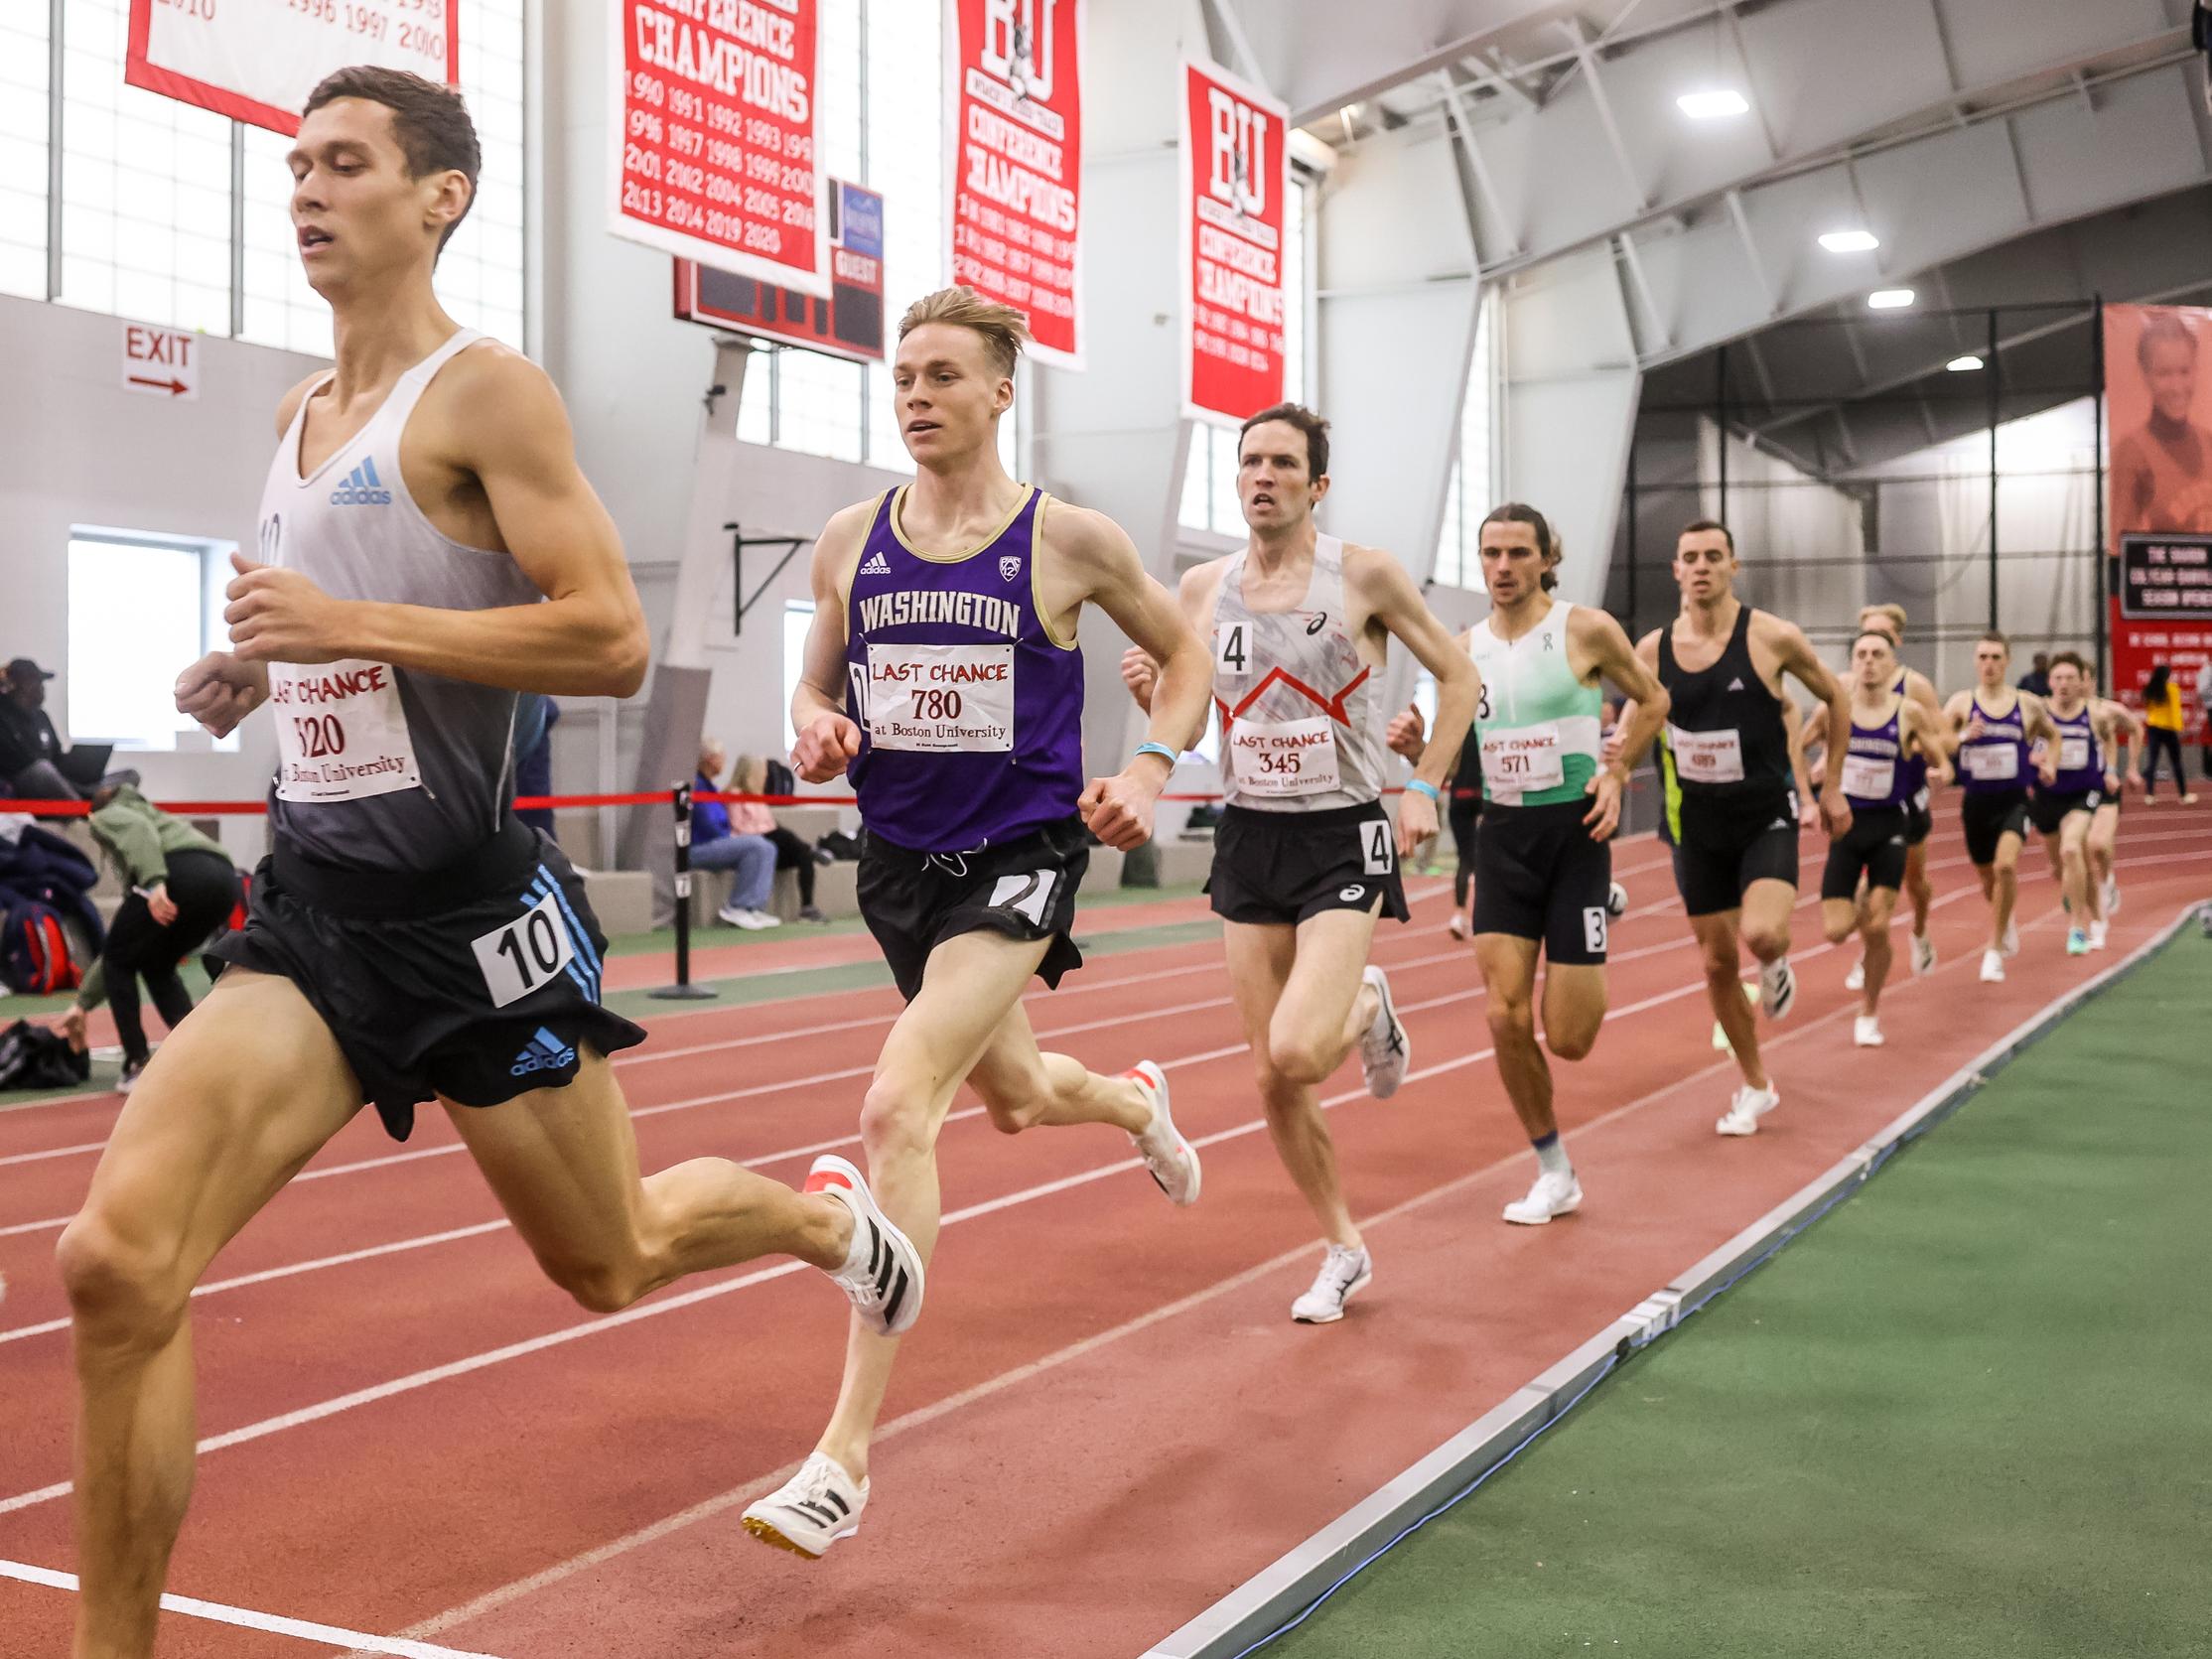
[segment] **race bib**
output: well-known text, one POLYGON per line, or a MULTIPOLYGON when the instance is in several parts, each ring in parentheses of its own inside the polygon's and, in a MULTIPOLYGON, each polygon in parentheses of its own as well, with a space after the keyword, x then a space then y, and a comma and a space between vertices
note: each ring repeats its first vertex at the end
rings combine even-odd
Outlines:
POLYGON ((1895 761, 1891 759, 1847 753, 1842 769, 1843 793, 1852 798, 1866 801, 1886 800, 1892 792, 1895 773, 1895 761))
POLYGON ((869 645, 865 681, 859 684, 863 717, 873 744, 881 749, 938 753, 1007 753, 1013 749, 1014 709, 1014 644, 869 645))
POLYGON ((2059 768, 2063 770, 2081 770, 2090 766, 2091 739, 2084 735, 2062 735, 2059 753, 2059 768))
POLYGON ((519 917, 471 941, 492 1006, 500 1009, 525 997, 559 974, 574 957, 574 945, 556 893, 547 895, 519 917))
POLYGON ((1331 718, 1326 715, 1275 724, 1237 720, 1227 732, 1231 774, 1240 793, 1272 799, 1308 797, 1335 790, 1341 785, 1331 718))
POLYGON ((2018 776, 2019 752, 2016 745, 2007 742, 1996 744, 1975 744, 1964 747, 1960 752, 1967 775, 1977 780, 1988 781, 2011 780, 2018 776))
POLYGON ((421 786, 422 781, 393 668, 386 664, 351 659, 317 665, 269 664, 269 703, 275 717, 280 757, 277 790, 280 799, 296 802, 330 802, 367 798, 421 786))
POLYGON ((1555 722, 1516 728, 1483 728, 1479 738, 1483 781, 1486 792, 1499 797, 1564 786, 1564 755, 1560 726, 1555 722))
POLYGON ((1681 779, 1692 782, 1718 784, 1742 781, 1745 777, 1740 735, 1736 730, 1700 733, 1684 731, 1670 724, 1667 730, 1670 749, 1674 755, 1677 773, 1681 779))

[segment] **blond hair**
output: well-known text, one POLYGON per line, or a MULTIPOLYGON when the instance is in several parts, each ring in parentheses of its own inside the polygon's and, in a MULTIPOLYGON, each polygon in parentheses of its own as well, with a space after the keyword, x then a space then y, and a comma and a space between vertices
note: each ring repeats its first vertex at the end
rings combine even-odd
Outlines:
POLYGON ((1893 623, 1901 637, 1907 623, 1907 613, 1903 607, 1894 603, 1863 605, 1860 615, 1863 619, 1869 615, 1877 615, 1887 619, 1893 623))
POLYGON ((897 332, 901 343, 914 329, 933 322, 966 329, 982 338, 993 364, 1000 374, 1012 376, 1018 357, 1031 336, 1023 313, 1011 305, 984 300, 972 288, 962 285, 938 290, 911 303, 901 318, 897 332))

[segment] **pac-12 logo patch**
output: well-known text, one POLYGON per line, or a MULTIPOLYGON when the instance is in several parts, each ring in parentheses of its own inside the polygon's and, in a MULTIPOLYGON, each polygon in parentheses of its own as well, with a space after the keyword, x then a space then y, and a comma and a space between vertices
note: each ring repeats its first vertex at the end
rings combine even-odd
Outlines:
POLYGON ((1003 581, 1012 582, 1020 575, 1022 568, 1022 559, 1017 555, 1003 555, 999 561, 999 568, 1003 581))

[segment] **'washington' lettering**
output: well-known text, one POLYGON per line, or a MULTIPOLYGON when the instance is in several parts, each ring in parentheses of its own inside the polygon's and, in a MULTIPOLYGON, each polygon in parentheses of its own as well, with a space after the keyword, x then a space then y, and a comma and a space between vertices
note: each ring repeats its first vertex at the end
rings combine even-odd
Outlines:
POLYGON ((1013 639, 1021 637, 1021 609, 1009 601, 971 592, 921 591, 905 590, 865 597, 860 604, 863 632, 869 634, 880 628, 928 623, 949 624, 996 632, 1013 639))

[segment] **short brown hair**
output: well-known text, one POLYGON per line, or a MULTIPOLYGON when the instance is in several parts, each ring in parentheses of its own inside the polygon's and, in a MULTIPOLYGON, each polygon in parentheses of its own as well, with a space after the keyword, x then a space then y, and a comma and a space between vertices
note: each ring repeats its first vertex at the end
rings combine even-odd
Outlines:
POLYGON ((1694 533, 1716 531, 1722 534, 1731 555, 1735 553, 1732 534, 1723 522, 1712 518, 1699 518, 1685 525, 1678 533, 1678 541, 1684 536, 1694 533))
POLYGON ((2008 637, 2003 632, 1993 628, 1980 635, 1977 642, 1995 642, 2005 649, 2008 656, 2010 648, 2008 637))
POLYGON ((356 99, 382 105, 390 111, 393 133, 403 153, 411 180, 446 171, 460 171, 469 183, 469 202, 441 235, 441 251, 475 203, 482 162, 480 141, 461 92, 411 72, 368 65, 338 69, 315 86, 302 111, 303 117, 341 99, 356 99))
POLYGON ((2048 667, 2054 669, 2060 666, 2071 666, 2086 679, 2090 678, 2091 672, 2089 664, 2077 651, 2066 649, 2058 652, 2050 658, 2048 667))
POLYGON ((1002 375, 1012 376, 1022 349, 1031 338, 1024 313, 1010 305, 986 300, 966 285, 940 289, 911 303, 900 319, 897 336, 901 342, 916 328, 935 322, 966 329, 982 338, 993 364, 1002 375))
POLYGON ((1283 402, 1260 411, 1247 418, 1240 427, 1238 444, 1240 459, 1243 438, 1257 425, 1272 421, 1280 421, 1292 426, 1304 434, 1307 442, 1309 479, 1317 479, 1327 475, 1329 456, 1329 423, 1308 407, 1294 402, 1283 402))

